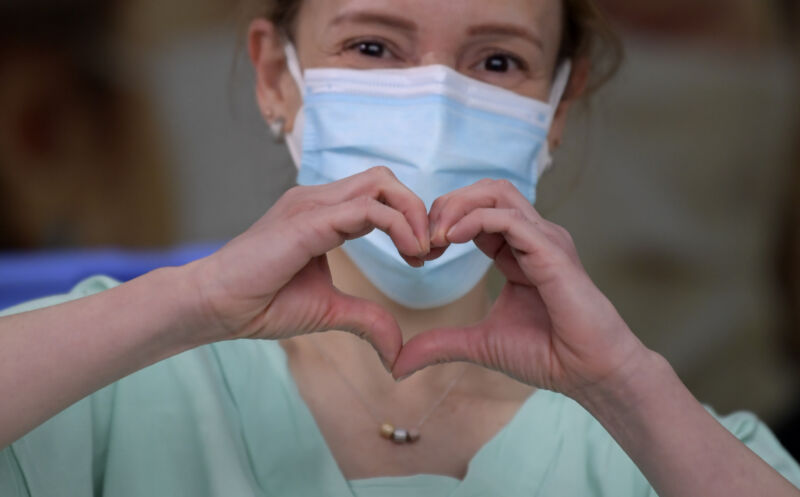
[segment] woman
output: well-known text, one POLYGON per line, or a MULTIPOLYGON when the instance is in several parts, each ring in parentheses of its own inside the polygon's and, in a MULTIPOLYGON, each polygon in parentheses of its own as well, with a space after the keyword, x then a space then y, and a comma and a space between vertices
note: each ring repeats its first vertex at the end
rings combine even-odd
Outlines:
POLYGON ((158 270, 122 286, 101 278, 81 284, 70 296, 35 303, 0 321, 0 393, 7 408, 0 410, 0 488, 3 495, 89 494, 132 495, 647 495, 676 496, 797 495, 797 490, 769 465, 799 484, 800 471, 761 424, 745 415, 717 421, 688 392, 665 361, 640 343, 584 272, 566 231, 543 220, 531 206, 536 181, 561 137, 569 104, 585 87, 588 76, 587 45, 581 42, 593 12, 588 2, 445 0, 309 0, 265 3, 266 15, 251 22, 248 39, 260 108, 276 134, 284 134, 300 168, 299 187, 288 191, 260 221, 213 256, 184 267, 158 270), (509 281, 492 306, 485 295, 486 257, 490 257, 509 281), (354 335, 315 332, 346 329, 354 335), (83 400, 34 429, 78 399, 83 400))

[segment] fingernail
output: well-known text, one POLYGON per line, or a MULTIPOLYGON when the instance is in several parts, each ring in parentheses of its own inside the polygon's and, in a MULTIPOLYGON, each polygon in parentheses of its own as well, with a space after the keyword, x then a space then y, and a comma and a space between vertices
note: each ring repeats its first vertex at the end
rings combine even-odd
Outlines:
POLYGON ((384 367, 389 374, 392 374, 393 367, 394 365, 394 361, 391 361, 386 357, 382 354, 379 353, 378 355, 384 367))
POLYGON ((445 237, 445 234, 443 230, 439 230, 431 237, 432 244, 437 247, 441 247, 446 245, 447 241, 445 237))
POLYGON ((414 374, 417 371, 412 371, 414 372, 407 373, 407 374, 400 377, 395 378, 396 383, 397 382, 400 382, 405 380, 414 374))
POLYGON ((420 249, 416 255, 416 256, 420 258, 424 258, 430 251, 430 248, 425 249, 424 245, 419 242, 418 243, 419 247, 420 245, 420 249))

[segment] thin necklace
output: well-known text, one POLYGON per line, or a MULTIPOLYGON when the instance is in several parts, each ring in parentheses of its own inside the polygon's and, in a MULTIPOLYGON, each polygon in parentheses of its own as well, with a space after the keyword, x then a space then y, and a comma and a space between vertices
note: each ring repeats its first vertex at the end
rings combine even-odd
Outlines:
POLYGON ((379 427, 378 433, 383 438, 392 441, 397 444, 415 443, 420 439, 421 435, 420 431, 422 426, 451 392, 458 382, 465 374, 467 367, 463 368, 460 374, 453 378, 437 400, 411 429, 397 428, 390 422, 384 421, 356 388, 341 371, 334 361, 328 356, 316 342, 312 338, 311 342, 320 354, 332 367, 336 373, 361 403, 379 427))

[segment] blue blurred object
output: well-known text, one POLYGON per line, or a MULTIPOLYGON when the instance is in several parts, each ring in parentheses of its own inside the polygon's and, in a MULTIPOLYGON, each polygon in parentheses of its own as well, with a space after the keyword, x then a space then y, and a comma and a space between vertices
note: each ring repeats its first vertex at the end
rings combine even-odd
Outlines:
POLYGON ((121 281, 128 281, 159 267, 172 266, 179 266, 209 255, 221 247, 222 242, 186 245, 166 250, 145 250, 107 249, 19 252, 0 252, 0 310, 33 299, 67 292, 80 281, 93 275, 106 275, 121 281))

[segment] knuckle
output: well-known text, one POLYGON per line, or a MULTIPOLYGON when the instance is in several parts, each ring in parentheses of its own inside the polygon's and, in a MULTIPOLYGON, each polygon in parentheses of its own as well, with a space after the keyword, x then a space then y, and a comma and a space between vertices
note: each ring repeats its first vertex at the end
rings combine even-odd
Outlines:
MULTIPOLYGON (((436 199, 431 205, 430 212, 430 216, 431 220, 438 219, 441 217, 441 213, 443 206, 446 201, 445 197, 440 197, 436 199)), ((424 208, 424 202, 423 205, 424 208)))
POLYGON ((283 194, 282 198, 290 201, 302 196, 304 191, 305 191, 306 187, 297 185, 289 189, 283 194))
POLYGON ((559 225, 552 223, 547 222, 547 224, 551 231, 553 237, 559 242, 568 246, 573 244, 573 240, 572 236, 569 231, 565 228, 559 225))
POLYGON ((495 182, 498 189, 505 193, 509 193, 516 192, 516 188, 514 186, 509 180, 505 179, 500 179, 495 182))
POLYGON ((573 238, 571 234, 566 228, 559 226, 557 226, 559 234, 564 240, 570 244, 573 244, 573 238))
POLYGON ((380 218, 380 228, 391 232, 395 233, 398 228, 403 224, 404 218, 402 214, 397 211, 392 210, 387 212, 385 217, 380 218))
POLYGON ((518 209, 511 209, 509 213, 509 215, 512 221, 517 222, 525 221, 527 220, 524 214, 518 209))
POLYGON ((286 217, 295 217, 316 209, 317 205, 314 201, 308 200, 298 200, 290 203, 286 210, 286 217))
POLYGON ((374 199, 368 196, 360 196, 353 200, 353 201, 356 206, 364 211, 368 210, 374 205, 375 201, 374 199))
POLYGON ((386 179, 386 178, 393 179, 395 178, 395 175, 389 167, 381 165, 382 166, 375 166, 369 170, 375 177, 386 179))

